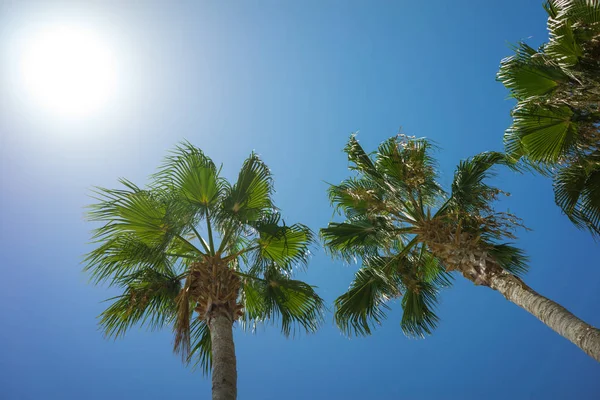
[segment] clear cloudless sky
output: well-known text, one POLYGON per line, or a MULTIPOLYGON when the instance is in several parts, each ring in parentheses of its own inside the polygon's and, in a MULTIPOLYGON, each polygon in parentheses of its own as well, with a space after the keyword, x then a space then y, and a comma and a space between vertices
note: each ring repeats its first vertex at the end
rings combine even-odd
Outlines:
MULTIPOLYGON (((534 47, 547 40, 545 13, 539 0, 473 1, 308 1, 36 2, 3 0, 0 4, 0 394, 1 400, 210 398, 210 379, 183 366, 173 353, 171 331, 154 332, 133 328, 122 340, 105 340, 95 320, 115 291, 89 285, 81 264, 93 226, 83 219, 92 186, 116 187, 119 176, 143 185, 170 148, 185 137, 223 166, 224 175, 233 179, 244 158, 255 149, 271 168, 275 178, 276 201, 288 223, 300 221, 317 231, 333 217, 326 195, 327 182, 337 183, 349 174, 342 149, 350 133, 358 130, 361 143, 368 150, 400 130, 438 142, 441 180, 447 186, 458 161, 483 150, 502 150, 502 133, 510 123, 509 111, 513 103, 495 76, 500 60, 511 53, 509 44, 526 38, 534 47), (18 36, 44 23, 86 25, 103 36, 116 52, 120 83, 110 105, 97 114, 77 119, 56 116, 32 105, 16 81, 18 36)), ((490 289, 477 287, 457 276, 454 287, 443 292, 439 312, 441 323, 434 335, 422 340, 406 339, 400 330, 400 304, 394 303, 386 321, 370 337, 349 339, 339 334, 330 311, 319 333, 284 339, 277 327, 265 325, 254 334, 235 329, 240 399, 594 399, 600 397, 600 365, 540 322, 490 289)), ((586 232, 576 230, 554 205, 550 180, 500 171, 495 183, 513 195, 499 204, 522 217, 532 232, 520 232, 518 243, 531 256, 531 270, 525 280, 536 290, 561 304, 592 325, 600 326, 600 271, 598 246, 586 232)), ((347 288, 357 267, 332 260, 317 246, 304 279, 316 287, 329 304, 347 288)))

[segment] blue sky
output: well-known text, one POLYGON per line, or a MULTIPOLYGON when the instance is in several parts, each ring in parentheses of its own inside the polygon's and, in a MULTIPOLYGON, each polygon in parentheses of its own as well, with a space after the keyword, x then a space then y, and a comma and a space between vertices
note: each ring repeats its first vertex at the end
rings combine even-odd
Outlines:
MULTIPOLYGON (((317 231, 333 217, 325 194, 326 182, 338 182, 349 174, 342 149, 350 133, 359 130, 359 140, 368 150, 398 131, 431 138, 439 144, 441 180, 447 185, 459 160, 484 150, 502 150, 502 132, 510 124, 508 92, 494 78, 500 60, 511 53, 508 44, 527 38, 535 46, 546 40, 545 17, 540 1, 431 1, 427 2, 387 1, 129 2, 3 2, 0 6, 0 107, 0 244, 3 284, 0 293, 0 397, 4 399, 160 399, 187 396, 209 398, 210 380, 184 367, 171 351, 171 331, 154 332, 135 329, 116 342, 103 339, 95 320, 113 291, 88 285, 81 263, 92 227, 83 217, 92 186, 114 187, 121 176, 143 185, 169 149, 184 138, 205 150, 231 179, 251 150, 256 150, 273 170, 277 192, 275 198, 287 221, 301 221, 317 231), (84 24, 99 29, 118 49, 121 72, 118 94, 105 112, 82 119, 59 118, 29 104, 11 74, 18 67, 11 38, 31 26, 48 22, 84 24)), ((443 293, 439 311, 442 321, 434 335, 423 340, 409 340, 401 333, 399 304, 393 304, 387 320, 371 337, 347 339, 334 327, 331 313, 319 333, 285 339, 276 327, 266 326, 253 335, 235 329, 240 399, 482 399, 593 399, 600 393, 600 366, 576 347, 492 290, 475 286, 457 277, 454 287, 443 293)), ((574 229, 553 203, 551 184, 547 179, 501 172, 495 183, 513 195, 500 204, 523 218, 531 232, 521 232, 518 244, 531 256, 531 270, 525 281, 542 294, 558 302, 592 325, 599 326, 600 274, 597 263, 598 247, 587 233, 574 229)), ((357 267, 332 260, 318 247, 303 279, 316 286, 329 304, 347 288, 357 267)))

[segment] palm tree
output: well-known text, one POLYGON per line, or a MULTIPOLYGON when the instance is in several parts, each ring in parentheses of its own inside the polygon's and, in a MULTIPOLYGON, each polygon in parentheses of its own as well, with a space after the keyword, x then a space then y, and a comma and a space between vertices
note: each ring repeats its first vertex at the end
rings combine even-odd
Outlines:
POLYGON ((552 176, 556 203, 577 227, 589 230, 595 236, 600 235, 600 133, 598 129, 600 121, 600 0, 550 0, 544 6, 548 14, 549 41, 536 50, 524 43, 515 46, 515 54, 502 60, 497 79, 503 83, 517 103, 512 112, 513 122, 505 134, 504 140, 507 153, 516 160, 522 158, 542 172, 552 176))
POLYGON ((96 189, 97 203, 91 206, 88 219, 102 223, 93 236, 97 247, 86 256, 86 268, 95 283, 105 282, 124 290, 100 316, 100 325, 108 337, 120 337, 135 323, 158 329, 169 324, 175 332, 174 350, 182 355, 184 361, 197 363, 207 372, 212 367, 212 383, 213 399, 226 400, 235 399, 237 394, 236 359, 233 338, 233 324, 237 321, 245 327, 267 320, 280 321, 282 332, 287 335, 299 328, 313 333, 322 319, 323 301, 307 283, 291 279, 294 266, 306 263, 313 237, 309 228, 300 224, 286 225, 272 202, 273 184, 270 171, 255 153, 250 155, 243 164, 236 183, 232 185, 220 175, 220 170, 200 149, 184 142, 174 150, 157 173, 152 176, 150 185, 144 190, 126 180, 120 180, 124 187, 120 189, 96 189))
POLYGON ((384 319, 388 300, 402 296, 403 315, 401 325, 408 336, 423 336, 432 332, 438 322, 435 307, 439 289, 450 285, 449 272, 456 271, 475 284, 488 287, 501 293, 505 298, 521 307, 600 362, 600 331, 581 320, 560 305, 540 295, 524 283, 522 276, 527 268, 527 259, 521 250, 503 241, 514 238, 514 229, 522 225, 514 215, 495 211, 492 207, 494 200, 503 192, 484 183, 495 164, 513 165, 505 154, 492 152, 483 153, 461 162, 455 172, 450 194, 446 195, 436 180, 435 160, 430 155, 432 144, 427 140, 398 135, 382 143, 374 156, 367 154, 353 135, 345 148, 351 167, 358 174, 330 187, 329 194, 332 203, 346 219, 342 222, 332 222, 320 232, 327 246, 333 254, 349 261, 357 257, 362 259, 362 265, 348 291, 335 300, 335 318, 338 325, 346 334, 369 334, 373 326, 384 319))

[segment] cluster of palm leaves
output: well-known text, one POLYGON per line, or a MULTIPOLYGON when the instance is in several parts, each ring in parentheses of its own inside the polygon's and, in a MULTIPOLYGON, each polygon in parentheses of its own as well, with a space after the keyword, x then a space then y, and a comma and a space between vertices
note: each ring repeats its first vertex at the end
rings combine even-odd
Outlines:
POLYGON ((295 267, 306 263, 314 234, 302 224, 286 225, 272 202, 273 184, 270 171, 255 153, 243 163, 236 183, 232 185, 220 176, 220 171, 202 151, 188 143, 183 143, 168 157, 147 188, 143 189, 126 180, 120 180, 124 188, 116 190, 99 188, 96 192, 98 202, 92 206, 89 215, 91 220, 101 222, 93 237, 99 245, 86 257, 87 269, 95 283, 105 282, 124 291, 101 315, 100 325, 109 337, 121 336, 136 323, 157 329, 169 324, 175 330, 175 350, 181 352, 185 360, 197 363, 207 372, 211 361, 211 339, 207 320, 216 307, 224 308, 232 321, 238 320, 245 328, 266 320, 280 321, 283 334, 287 335, 298 327, 314 332, 322 318, 323 302, 311 286, 291 278, 295 267))
POLYGON ((440 290, 451 285, 451 272, 456 271, 471 282, 497 291, 510 301, 521 307, 600 362, 600 331, 581 320, 560 305, 534 291, 522 279, 527 269, 527 258, 522 250, 512 245, 515 229, 523 226, 520 219, 510 213, 495 211, 494 203, 503 192, 487 183, 496 164, 518 170, 522 168, 510 156, 495 152, 482 153, 458 163, 449 192, 445 192, 437 182, 436 165, 432 153, 434 146, 426 139, 397 135, 382 143, 374 153, 367 153, 353 135, 344 149, 355 175, 328 189, 332 205, 346 218, 341 222, 332 222, 320 232, 326 246, 332 254, 346 260, 359 260, 362 264, 348 290, 335 300, 335 320, 340 329, 348 335, 366 335, 385 318, 390 302, 400 296, 403 312, 401 327, 406 335, 420 337, 431 334, 439 321, 435 308, 440 290))
MULTIPOLYGON (((511 126, 505 134, 506 153, 484 152, 459 163, 447 191, 438 183, 434 144, 427 139, 397 135, 383 142, 372 154, 365 151, 353 134, 344 148, 354 175, 329 188, 329 199, 343 219, 319 231, 330 254, 347 261, 357 260, 361 265, 347 291, 335 300, 335 322, 346 335, 367 335, 384 320, 391 303, 398 298, 402 311, 401 328, 407 336, 420 337, 431 334, 440 321, 435 309, 441 290, 451 286, 454 271, 475 284, 491 288, 527 311, 600 362, 600 331, 579 319, 563 307, 532 290, 522 281, 528 265, 524 252, 511 243, 516 229, 524 226, 514 214, 495 210, 495 202, 504 192, 488 183, 498 165, 521 171, 534 169, 553 176, 556 202, 576 225, 600 236, 600 0, 553 0, 544 4, 549 16, 550 41, 536 50, 521 42, 512 57, 503 59, 498 77, 517 101, 511 126)), ((298 329, 313 333, 323 320, 324 304, 311 285, 292 278, 297 267, 306 266, 310 246, 315 242, 312 231, 303 224, 287 225, 272 200, 273 181, 268 168, 254 152, 245 161, 233 185, 221 176, 219 168, 201 150, 186 142, 175 148, 144 189, 124 179, 120 190, 99 188, 88 216, 100 224, 93 234, 97 246, 85 260, 94 283, 106 283, 123 291, 100 316, 100 324, 108 337, 122 336, 132 325, 146 325, 155 330, 169 325, 174 330, 174 351, 181 353, 184 361, 198 365, 206 372, 213 368, 213 399, 235 399, 237 391, 232 325, 251 328, 264 321, 279 322, 285 336, 298 329)))
POLYGON ((536 50, 525 43, 516 46, 514 55, 503 60, 497 77, 510 91, 517 104, 514 109, 512 126, 505 132, 506 152, 516 159, 523 158, 538 169, 553 176, 556 203, 576 226, 587 229, 596 235, 600 235, 600 133, 597 128, 600 121, 600 2, 585 0, 553 0, 544 4, 548 17, 549 41, 536 50))
POLYGON ((333 253, 349 261, 357 257, 361 259, 363 264, 347 292, 336 300, 336 322, 348 334, 370 334, 373 324, 380 324, 385 315, 386 301, 402 295, 403 318, 400 325, 408 336, 423 336, 431 333, 439 320, 435 310, 439 290, 451 284, 449 272, 457 270, 478 284, 486 284, 485 267, 480 271, 473 270, 472 257, 484 255, 496 261, 497 266, 517 275, 526 271, 525 258, 521 250, 500 241, 504 238, 513 238, 511 231, 521 223, 515 216, 493 211, 492 203, 501 191, 484 183, 484 179, 490 175, 490 168, 499 163, 507 164, 506 157, 499 153, 483 153, 460 163, 457 168, 449 196, 436 181, 436 167, 431 151, 434 147, 430 141, 398 135, 382 143, 372 157, 366 153, 353 135, 345 149, 356 176, 329 188, 331 203, 347 218, 342 223, 334 222, 320 232, 326 245, 333 253))

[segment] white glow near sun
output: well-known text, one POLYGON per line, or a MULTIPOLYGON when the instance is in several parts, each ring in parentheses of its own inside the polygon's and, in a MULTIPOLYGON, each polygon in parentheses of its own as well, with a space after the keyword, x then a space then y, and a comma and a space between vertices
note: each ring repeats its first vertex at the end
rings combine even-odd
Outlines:
POLYGON ((39 31, 25 43, 22 53, 20 70, 25 88, 36 105, 60 116, 77 117, 90 115, 101 110, 108 103, 116 88, 117 75, 114 55, 109 47, 93 32, 84 28, 57 26, 39 31))

